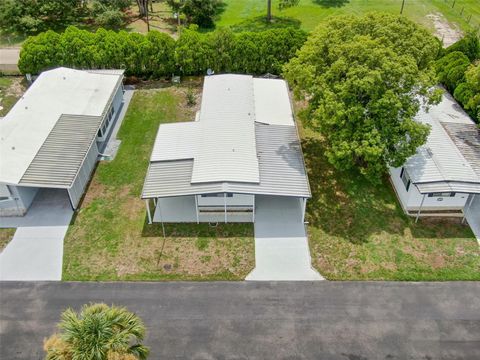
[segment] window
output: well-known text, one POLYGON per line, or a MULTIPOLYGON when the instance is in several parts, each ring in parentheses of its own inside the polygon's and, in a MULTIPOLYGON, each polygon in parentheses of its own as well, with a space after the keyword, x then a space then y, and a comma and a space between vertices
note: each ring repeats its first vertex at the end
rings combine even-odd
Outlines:
POLYGON ((101 129, 99 129, 97 135, 98 137, 102 137, 103 135, 101 129))
POLYGON ((456 193, 454 192, 437 192, 435 193, 430 193, 429 192, 428 197, 455 197, 456 193))
MULTIPOLYGON (((216 193, 212 194, 202 194, 201 197, 224 197, 224 194, 222 193, 216 193)), ((227 193, 226 196, 229 197, 233 197, 233 194, 231 193, 227 193)))
POLYGON ((402 166, 400 177, 402 180, 408 193, 409 189, 411 183, 410 178, 406 170, 402 166))

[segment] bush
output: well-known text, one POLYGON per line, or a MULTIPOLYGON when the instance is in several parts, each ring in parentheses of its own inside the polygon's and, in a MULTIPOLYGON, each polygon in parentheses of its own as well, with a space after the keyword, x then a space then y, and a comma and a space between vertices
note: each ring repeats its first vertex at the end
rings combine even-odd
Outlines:
POLYGON ((445 85, 450 92, 453 92, 460 83, 464 81, 464 74, 466 70, 470 64, 469 58, 460 51, 452 52, 438 60, 436 64, 437 72, 440 82, 445 85))
POLYGON ((85 11, 84 4, 85 2, 81 0, 65 0, 61 1, 55 0, 24 0, 20 1, 10 0, 0 0, 0 26, 4 31, 8 32, 30 34, 51 29, 58 29, 63 28, 69 23, 75 20, 79 15, 85 11))
POLYGON ((124 23, 125 20, 124 13, 118 10, 107 10, 95 16, 95 21, 97 25, 107 28, 113 29, 121 27, 124 23))
POLYGON ((480 58, 480 42, 478 36, 473 32, 469 32, 460 40, 450 46, 445 50, 445 55, 453 52, 461 52, 472 62, 480 58))
POLYGON ((168 34, 152 31, 145 35, 123 31, 117 32, 101 29, 94 33, 69 26, 64 33, 60 34, 50 31, 28 38, 23 45, 19 62, 19 69, 24 73, 36 74, 44 70, 58 66, 68 66, 78 68, 125 68, 127 76, 152 77, 157 78, 170 75, 176 71, 186 75, 195 75, 204 74, 209 67, 216 72, 231 72, 257 74, 268 73, 279 74, 283 65, 292 57, 305 41, 306 35, 305 31, 294 29, 274 29, 261 32, 252 32, 234 33, 228 29, 221 29, 208 33, 198 33, 196 25, 184 30, 176 42, 168 34))

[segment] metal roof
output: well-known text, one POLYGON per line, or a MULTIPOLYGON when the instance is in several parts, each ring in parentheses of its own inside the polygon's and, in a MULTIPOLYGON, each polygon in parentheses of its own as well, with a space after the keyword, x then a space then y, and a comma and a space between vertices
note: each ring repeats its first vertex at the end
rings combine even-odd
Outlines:
POLYGON ((194 159, 151 162, 146 178, 142 194, 142 198, 165 197, 226 192, 237 193, 305 197, 311 197, 307 176, 304 165, 300 143, 295 126, 257 124, 255 126, 257 152, 259 161, 260 183, 222 182, 192 183, 191 178, 194 165, 194 159))
POLYGON ((67 188, 71 186, 91 146, 97 135, 98 128, 100 127, 102 120, 102 116, 66 115, 62 115, 57 122, 35 157, 23 175, 19 183, 21 185, 50 185, 53 187, 63 187, 67 188))
POLYGON ((267 79, 255 78, 253 81, 254 94, 255 112, 255 121, 268 124, 277 125, 294 125, 294 119, 290 101, 287 83, 283 80, 279 79, 267 79))
MULTIPOLYGON (((122 80, 122 75, 103 74, 65 68, 59 68, 43 72, 29 88, 0 123, 0 183, 19 184, 30 167, 39 152, 48 138, 59 120, 63 118, 64 114, 92 117, 103 116, 113 98, 115 92, 122 80)), ((54 179, 50 177, 41 181, 38 186, 49 184, 54 179)), ((39 175, 38 180, 43 179, 39 175)), ((68 122, 73 125, 73 121, 68 122)))
POLYGON ((479 161, 478 153, 465 157, 459 146, 459 139, 452 138, 446 129, 455 127, 459 125, 466 126, 475 126, 473 122, 468 116, 448 94, 444 94, 441 103, 430 108, 429 112, 422 110, 418 113, 415 119, 421 123, 429 125, 431 129, 426 143, 417 149, 417 153, 408 159, 405 166, 413 184, 415 184, 421 193, 440 192, 477 192, 476 188, 480 186, 480 175, 474 170, 475 164, 479 161))
POLYGON ((442 125, 452 139, 462 155, 468 162, 477 175, 480 176, 480 130, 478 125, 472 123, 470 124, 446 122, 442 122, 442 125))
POLYGON ((199 120, 200 125, 199 136, 192 175, 191 182, 196 183, 225 181, 255 183, 259 182, 259 172, 255 146, 255 120, 253 92, 253 77, 244 75, 218 75, 205 77, 199 120))

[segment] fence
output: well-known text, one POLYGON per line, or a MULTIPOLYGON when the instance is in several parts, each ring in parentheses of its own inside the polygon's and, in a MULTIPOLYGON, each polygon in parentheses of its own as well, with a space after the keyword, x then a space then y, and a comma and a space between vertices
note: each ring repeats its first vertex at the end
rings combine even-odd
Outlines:
POLYGON ((444 0, 444 2, 450 6, 453 13, 458 16, 468 24, 478 34, 480 34, 480 20, 477 16, 473 17, 473 14, 469 10, 467 5, 467 9, 462 0, 444 0))

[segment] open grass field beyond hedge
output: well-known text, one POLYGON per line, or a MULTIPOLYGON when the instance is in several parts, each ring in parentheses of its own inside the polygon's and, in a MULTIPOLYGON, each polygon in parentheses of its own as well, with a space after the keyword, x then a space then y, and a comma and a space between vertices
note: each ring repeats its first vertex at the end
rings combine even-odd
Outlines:
MULTIPOLYGON (((402 0, 373 0, 369 1, 361 0, 300 0, 299 5, 282 11, 278 11, 278 0, 272 0, 272 11, 279 24, 284 25, 288 24, 301 27, 306 30, 310 31, 321 21, 330 16, 345 14, 358 15, 373 11, 378 11, 399 14, 401 8, 402 0)), ((442 14, 448 21, 458 24, 464 31, 480 25, 480 2, 476 0, 455 0, 455 4, 452 9, 453 0, 405 0, 404 15, 417 22, 433 29, 432 21, 428 19, 427 15, 438 13, 442 14), (470 23, 467 22, 471 15, 470 23)), ((250 30, 263 27, 267 0, 223 0, 226 4, 225 10, 220 16, 216 26, 233 26, 245 28, 250 30)))

